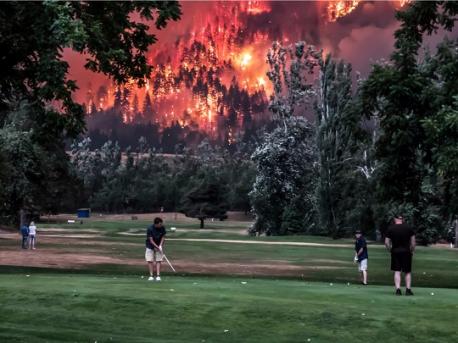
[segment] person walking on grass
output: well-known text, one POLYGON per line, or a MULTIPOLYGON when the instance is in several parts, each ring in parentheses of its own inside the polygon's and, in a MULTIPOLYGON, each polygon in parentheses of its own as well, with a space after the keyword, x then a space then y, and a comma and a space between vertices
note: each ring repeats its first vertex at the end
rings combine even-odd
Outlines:
POLYGON ((29 226, 29 243, 30 249, 31 249, 35 250, 36 238, 36 229, 37 229, 34 222, 32 221, 29 226))
POLYGON ((358 264, 358 269, 361 275, 361 282, 363 285, 367 285, 367 278, 368 258, 367 243, 360 230, 356 230, 355 235, 356 239, 355 244, 355 255, 354 259, 358 264))
POLYGON ((161 263, 163 259, 163 249, 166 232, 165 228, 163 225, 163 220, 158 217, 154 219, 154 224, 149 226, 147 229, 146 246, 145 258, 147 262, 150 275, 148 279, 150 281, 161 281, 160 273, 161 267, 161 263), (156 269, 156 278, 154 278, 154 269, 156 269))
POLYGON ((416 244, 414 228, 409 225, 405 224, 402 216, 396 216, 394 219, 394 224, 389 226, 386 234, 385 243, 386 248, 391 252, 391 269, 394 273, 395 295, 402 295, 401 288, 401 273, 403 272, 405 276, 405 284, 406 288, 405 295, 410 296, 414 295, 411 289, 411 281, 412 259, 416 244))
POLYGON ((28 247, 29 228, 27 225, 23 225, 20 230, 21 231, 22 239, 22 249, 27 249, 28 247))

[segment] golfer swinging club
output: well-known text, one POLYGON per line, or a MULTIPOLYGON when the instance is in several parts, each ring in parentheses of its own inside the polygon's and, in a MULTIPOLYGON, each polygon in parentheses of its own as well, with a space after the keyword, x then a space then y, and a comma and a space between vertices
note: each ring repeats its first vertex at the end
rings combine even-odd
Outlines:
POLYGON ((154 224, 149 226, 147 229, 146 246, 145 258, 148 264, 150 276, 147 281, 161 281, 160 272, 161 267, 161 263, 163 259, 163 246, 165 238, 166 232, 165 228, 163 226, 163 220, 158 217, 154 219, 154 224), (154 267, 156 267, 156 280, 154 277, 154 267))

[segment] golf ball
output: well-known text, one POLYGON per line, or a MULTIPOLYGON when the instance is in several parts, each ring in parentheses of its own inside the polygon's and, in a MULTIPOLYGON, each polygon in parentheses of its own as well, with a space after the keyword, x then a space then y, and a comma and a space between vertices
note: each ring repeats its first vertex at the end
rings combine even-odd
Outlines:
POLYGON ((431 292, 431 295, 434 296, 434 292, 431 292))
POLYGON ((333 286, 333 283, 330 283, 330 286, 333 286))

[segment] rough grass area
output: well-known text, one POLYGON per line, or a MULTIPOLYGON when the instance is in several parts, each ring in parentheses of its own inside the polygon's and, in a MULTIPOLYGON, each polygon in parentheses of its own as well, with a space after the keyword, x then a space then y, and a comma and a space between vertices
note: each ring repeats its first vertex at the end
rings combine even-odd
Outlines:
POLYGON ((447 289, 417 288, 415 297, 394 297, 391 287, 383 286, 366 287, 287 280, 277 280, 211 277, 165 277, 161 283, 152 283, 138 277, 121 277, 114 275, 97 276, 85 275, 31 273, 29 278, 24 274, 0 274, 0 341, 9 342, 385 342, 454 342, 457 336, 456 314, 458 310, 458 291, 447 289))

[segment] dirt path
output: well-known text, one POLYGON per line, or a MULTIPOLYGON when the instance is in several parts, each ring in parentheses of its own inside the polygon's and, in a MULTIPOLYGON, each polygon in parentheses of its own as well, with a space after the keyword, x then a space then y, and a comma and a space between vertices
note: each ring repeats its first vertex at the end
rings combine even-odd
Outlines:
MULTIPOLYGON (((78 253, 57 249, 50 249, 24 250, 15 248, 0 251, 0 265, 9 266, 34 267, 64 269, 83 269, 92 265, 146 266, 142 258, 135 259, 131 258, 119 258, 101 255, 94 253, 83 252, 78 253)), ((207 262, 183 260, 173 260, 174 266, 178 273, 220 274, 221 275, 242 275, 253 276, 257 275, 270 276, 274 275, 283 276, 298 276, 314 270, 331 269, 341 269, 346 267, 340 266, 327 266, 323 265, 309 266, 301 266, 292 264, 287 261, 271 261, 247 263, 215 262, 207 262)), ((167 272, 172 272, 167 264, 163 262, 163 269, 167 272)))

